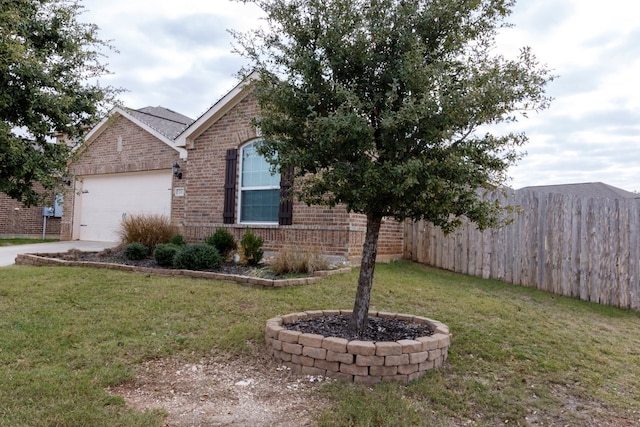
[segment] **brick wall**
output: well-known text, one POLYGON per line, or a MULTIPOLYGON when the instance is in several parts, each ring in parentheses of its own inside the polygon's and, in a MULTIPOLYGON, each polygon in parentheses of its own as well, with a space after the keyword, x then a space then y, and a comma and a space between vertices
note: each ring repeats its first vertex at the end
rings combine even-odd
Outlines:
POLYGON ((76 176, 116 173, 121 173, 156 170, 170 168, 179 158, 178 152, 168 146, 157 138, 124 117, 117 115, 110 120, 103 131, 80 152, 79 158, 71 164, 70 171, 76 176))
MULTIPOLYGON (((44 211, 42 206, 27 207, 6 195, 0 192, 0 237, 7 238, 22 237, 37 238, 41 238, 44 224, 42 213, 44 211)), ((47 217, 46 232, 46 238, 58 238, 60 235, 60 230, 61 218, 47 217)), ((51 201, 50 205, 53 205, 53 196, 50 196, 51 201)))
POLYGON ((74 200, 74 195, 75 189, 73 185, 69 188, 64 191, 63 215, 60 224, 60 240, 71 240, 73 236, 73 222, 74 200))

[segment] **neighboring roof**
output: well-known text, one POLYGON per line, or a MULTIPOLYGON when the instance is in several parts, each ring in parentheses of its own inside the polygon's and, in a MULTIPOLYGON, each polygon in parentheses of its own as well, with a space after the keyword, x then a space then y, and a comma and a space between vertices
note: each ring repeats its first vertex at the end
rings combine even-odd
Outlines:
POLYGON ((549 193, 565 195, 569 195, 588 198, 628 199, 640 199, 640 194, 631 192, 606 184, 599 182, 593 183, 583 183, 556 185, 538 186, 523 187, 517 191, 525 190, 543 193, 549 193))
POLYGON ((178 147, 184 147, 193 143, 195 139, 203 133, 241 101, 250 93, 249 89, 252 82, 260 77, 257 72, 253 72, 241 81, 238 84, 191 124, 180 134, 175 138, 175 142, 178 147))
POLYGON ((129 113, 140 120, 170 139, 173 140, 189 126, 194 120, 181 114, 166 108, 158 106, 156 107, 148 106, 137 110, 127 109, 129 113))

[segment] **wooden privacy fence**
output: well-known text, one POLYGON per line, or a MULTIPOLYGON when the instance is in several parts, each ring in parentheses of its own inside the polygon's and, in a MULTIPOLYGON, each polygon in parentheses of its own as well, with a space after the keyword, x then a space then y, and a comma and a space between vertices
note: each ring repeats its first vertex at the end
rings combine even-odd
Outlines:
POLYGON ((406 258, 428 265, 478 277, 497 279, 519 285, 532 287, 562 295, 599 303, 638 310, 640 306, 640 204, 638 200, 593 198, 544 193, 523 189, 492 196, 500 198, 502 203, 520 206, 520 214, 514 214, 514 222, 500 229, 478 231, 474 225, 466 223, 447 237, 438 228, 427 222, 407 223, 405 227, 404 252, 406 258))

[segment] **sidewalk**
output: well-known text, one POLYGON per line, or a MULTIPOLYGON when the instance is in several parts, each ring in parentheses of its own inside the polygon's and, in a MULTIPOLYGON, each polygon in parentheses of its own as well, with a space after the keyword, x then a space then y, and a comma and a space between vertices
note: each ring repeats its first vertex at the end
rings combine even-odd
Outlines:
POLYGON ((15 263, 15 259, 18 254, 29 253, 50 253, 65 252, 71 249, 76 249, 84 251, 100 251, 107 248, 117 246, 120 242, 106 242, 84 241, 61 241, 57 242, 41 243, 23 245, 7 246, 0 247, 0 267, 12 265, 15 263))

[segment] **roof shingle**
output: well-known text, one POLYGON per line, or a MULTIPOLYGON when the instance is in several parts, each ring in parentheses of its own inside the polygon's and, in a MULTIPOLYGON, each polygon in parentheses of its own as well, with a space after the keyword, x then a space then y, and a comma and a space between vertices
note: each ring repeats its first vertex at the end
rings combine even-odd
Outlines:
POLYGON ((168 138, 173 140, 195 120, 166 108, 158 106, 156 107, 148 106, 136 110, 127 108, 127 112, 168 138))
POLYGON ((589 198, 628 199, 640 199, 640 194, 634 193, 600 182, 593 183, 581 183, 557 185, 537 186, 524 187, 518 190, 524 190, 533 191, 541 193, 549 193, 582 197, 589 198))

